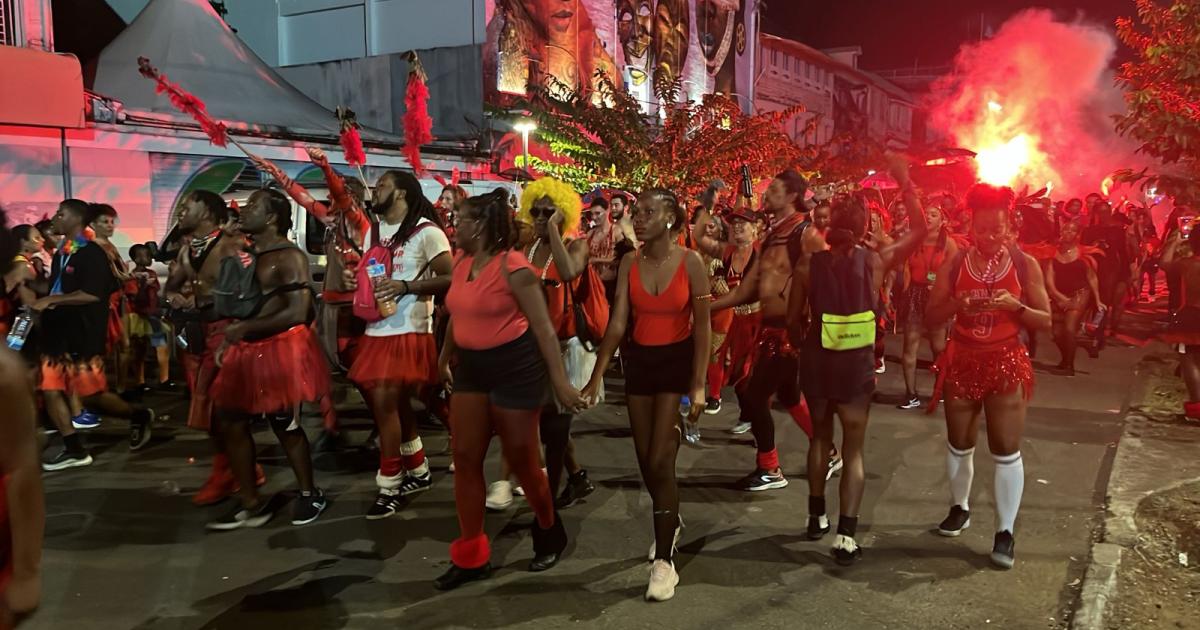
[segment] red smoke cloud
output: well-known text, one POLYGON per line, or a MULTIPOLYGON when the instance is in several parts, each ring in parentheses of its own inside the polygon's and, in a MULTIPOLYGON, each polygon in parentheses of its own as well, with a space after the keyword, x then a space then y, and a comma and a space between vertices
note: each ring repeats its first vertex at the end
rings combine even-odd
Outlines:
POLYGON ((1124 108, 1118 90, 1113 84, 1109 65, 1117 45, 1113 33, 1097 27, 1056 21, 1048 10, 1029 10, 1013 17, 989 40, 964 47, 956 58, 953 72, 934 83, 930 104, 931 127, 964 148, 976 151, 979 179, 991 183, 1035 190, 1050 183, 1056 196, 1081 196, 1099 189, 1101 181, 1115 169, 1135 166, 1134 146, 1116 136, 1110 116, 1124 108))

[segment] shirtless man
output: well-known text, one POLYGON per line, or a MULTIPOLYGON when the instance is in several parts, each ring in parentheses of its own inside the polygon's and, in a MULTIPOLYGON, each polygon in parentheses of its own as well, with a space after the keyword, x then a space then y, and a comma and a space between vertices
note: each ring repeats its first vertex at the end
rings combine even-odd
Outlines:
MULTIPOLYGON (((170 307, 182 312, 175 322, 187 344, 181 360, 186 372, 191 398, 188 420, 188 427, 209 432, 214 446, 213 468, 208 479, 192 500, 198 506, 210 505, 222 501, 235 491, 236 484, 218 434, 212 426, 212 402, 209 391, 217 373, 214 353, 224 340, 224 331, 230 322, 216 317, 213 307, 212 289, 216 282, 221 259, 238 254, 243 248, 245 240, 230 227, 231 213, 220 196, 210 191, 198 190, 191 193, 183 203, 178 225, 183 233, 191 234, 191 238, 180 250, 172 272, 167 281, 164 294, 170 307), (186 284, 192 290, 187 298, 182 292, 186 284)), ((259 479, 266 482, 260 470, 259 479)))
MULTIPOLYGON (((774 396, 786 407, 796 423, 812 439, 812 425, 808 410, 801 397, 798 380, 798 352, 789 339, 787 322, 790 314, 788 300, 793 272, 802 258, 825 248, 824 240, 801 211, 807 183, 796 171, 788 170, 779 174, 771 183, 765 195, 765 211, 772 217, 771 226, 762 241, 759 255, 735 290, 713 301, 712 311, 757 302, 761 304, 762 325, 750 374, 742 399, 757 447, 756 469, 741 481, 741 488, 750 491, 762 491, 786 487, 789 483, 782 473, 775 443, 775 429, 771 411, 771 401, 774 396)), ((841 467, 841 460, 834 452, 829 468, 829 477, 841 467)))
MULTIPOLYGON (((291 204, 281 192, 269 189, 253 192, 241 217, 241 230, 253 239, 254 273, 261 292, 253 315, 235 320, 225 327, 223 343, 214 352, 219 372, 212 386, 212 398, 222 442, 238 485, 239 504, 224 516, 208 524, 209 529, 220 531, 264 525, 274 513, 273 501, 260 496, 255 485, 255 447, 250 425, 257 418, 266 418, 288 457, 300 490, 293 507, 292 525, 302 525, 314 521, 328 505, 322 491, 315 486, 310 446, 299 420, 301 403, 318 401, 329 394, 330 369, 310 324, 314 314, 314 298, 310 287, 311 275, 306 254, 286 238, 292 223, 291 204)), ((252 261, 249 253, 241 253, 233 264, 249 265, 252 261)))
POLYGON ((606 288, 606 293, 610 303, 614 303, 617 273, 622 255, 639 247, 630 219, 626 215, 627 198, 624 192, 618 191, 613 193, 610 203, 601 197, 593 203, 592 209, 597 212, 596 225, 587 236, 590 246, 590 258, 606 288))

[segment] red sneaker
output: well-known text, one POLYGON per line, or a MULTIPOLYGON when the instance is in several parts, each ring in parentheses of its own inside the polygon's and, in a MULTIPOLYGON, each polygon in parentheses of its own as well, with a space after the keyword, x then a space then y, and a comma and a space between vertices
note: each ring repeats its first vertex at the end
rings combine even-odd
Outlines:
POLYGON ((193 498, 194 505, 201 506, 213 505, 222 501, 234 493, 237 485, 231 472, 227 466, 220 466, 215 462, 209 477, 193 498))

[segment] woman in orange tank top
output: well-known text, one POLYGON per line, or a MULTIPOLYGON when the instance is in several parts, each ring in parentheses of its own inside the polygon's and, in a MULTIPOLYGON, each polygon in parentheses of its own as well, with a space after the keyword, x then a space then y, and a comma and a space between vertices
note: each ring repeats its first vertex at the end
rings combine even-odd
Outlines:
POLYGON ((995 486, 997 526, 991 562, 1004 569, 1014 565, 1013 530, 1023 490, 1024 470, 1019 448, 1033 382, 1032 365, 1019 331, 1051 328, 1048 297, 1038 261, 1008 244, 1012 233, 1013 190, 978 183, 968 193, 966 202, 971 214, 971 234, 974 245, 964 254, 945 261, 939 270, 924 319, 929 326, 941 325, 957 315, 949 344, 935 366, 938 376, 931 411, 944 384, 948 447, 947 462, 952 504, 948 517, 937 527, 940 535, 956 537, 970 524, 969 497, 973 473, 973 458, 981 410, 986 416, 988 445, 996 463, 995 486))
POLYGON ((455 260, 446 302, 451 318, 438 366, 445 384, 453 387, 450 403, 450 420, 454 430, 455 498, 461 532, 450 548, 452 566, 434 582, 439 590, 448 590, 491 575, 490 546, 484 527, 485 492, 483 465, 492 435, 498 433, 506 460, 519 478, 537 517, 532 529, 535 556, 528 568, 539 572, 554 567, 567 545, 566 532, 556 512, 545 475, 541 472, 537 423, 551 391, 564 407, 575 410, 585 407, 578 392, 569 383, 538 279, 522 253, 512 249, 518 242, 506 191, 502 190, 469 199, 459 208, 457 241, 461 251, 455 260))
POLYGON ((693 404, 701 404, 711 340, 709 278, 699 253, 682 248, 675 242, 679 231, 686 227, 686 212, 673 192, 661 189, 648 189, 641 194, 631 216, 636 234, 643 247, 623 257, 618 271, 616 299, 607 331, 598 351, 596 368, 582 395, 594 401, 603 385, 603 374, 633 319, 632 335, 624 349, 627 406, 639 465, 653 502, 654 545, 650 555, 652 562, 646 599, 660 601, 672 598, 679 579, 671 560, 682 525, 678 512, 679 498, 675 475, 675 462, 679 444, 678 410, 683 395, 690 395, 693 404))

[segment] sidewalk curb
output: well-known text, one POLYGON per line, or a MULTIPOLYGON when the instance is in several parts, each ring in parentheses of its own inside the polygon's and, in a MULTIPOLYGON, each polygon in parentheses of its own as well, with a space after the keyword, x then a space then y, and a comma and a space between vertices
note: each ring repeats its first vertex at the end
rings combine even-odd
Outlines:
POLYGON ((1151 354, 1143 358, 1135 368, 1134 399, 1130 403, 1123 420, 1122 434, 1117 443, 1113 465, 1107 482, 1105 512, 1100 536, 1092 546, 1090 556, 1071 624, 1072 630, 1104 630, 1109 601, 1116 595, 1118 587, 1117 572, 1124 552, 1135 548, 1138 542, 1138 530, 1135 517, 1138 506, 1146 497, 1195 481, 1195 479, 1164 479, 1162 484, 1151 488, 1129 488, 1122 480, 1136 479, 1135 467, 1145 468, 1145 460, 1155 454, 1140 436, 1148 424, 1154 423, 1145 413, 1142 401, 1135 398, 1148 398, 1151 394, 1150 363, 1162 363, 1162 356, 1151 354))

